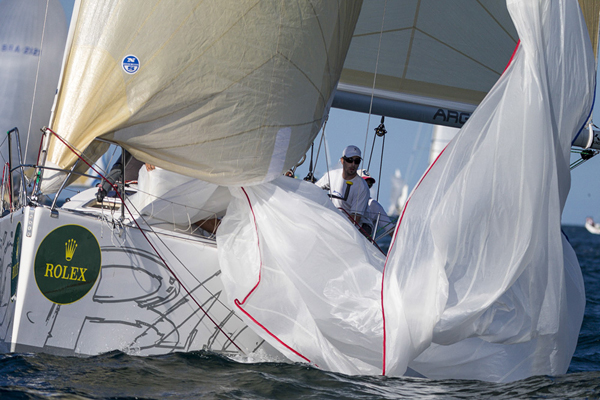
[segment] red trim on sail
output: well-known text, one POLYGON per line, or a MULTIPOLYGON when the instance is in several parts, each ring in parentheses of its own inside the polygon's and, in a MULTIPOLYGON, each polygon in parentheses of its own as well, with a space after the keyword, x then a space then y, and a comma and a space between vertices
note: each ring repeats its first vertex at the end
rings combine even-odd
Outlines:
POLYGON ((504 73, 512 63, 518 49, 520 45, 520 40, 519 40, 516 45, 514 50, 509 61, 506 66, 503 72, 504 75, 504 73))
POLYGON ((257 240, 257 244, 259 252, 259 262, 260 264, 258 281, 254 286, 244 298, 241 303, 238 299, 234 299, 234 302, 239 309, 258 326, 282 345, 289 350, 307 362, 311 363, 310 359, 304 356, 290 346, 284 342, 273 333, 260 323, 248 312, 241 307, 246 302, 249 297, 257 288, 260 283, 261 279, 262 265, 263 267, 262 260, 260 249, 259 237, 258 232, 258 227, 252 204, 247 193, 243 187, 240 187, 245 195, 249 205, 253 218, 257 240))
MULTIPOLYGON (((382 276, 381 293, 381 305, 383 324, 383 343, 382 366, 382 375, 386 375, 386 324, 384 304, 384 290, 385 274, 388 258, 395 243, 398 231, 400 226, 406 209, 412 197, 412 195, 406 202, 403 209, 402 214, 399 219, 395 230, 393 238, 388 251, 384 265, 382 276)), ((446 148, 444 148, 429 167, 413 191, 414 193, 433 166, 437 161, 446 148)), ((504 73, 512 63, 520 45, 520 41, 519 39, 508 63, 503 72, 504 73)))
MULTIPOLYGON (((405 213, 407 207, 412 197, 412 194, 407 200, 403 208, 402 213, 397 223, 393 238, 388 251, 384 265, 382 274, 381 295, 381 305, 383 325, 383 340, 382 363, 382 375, 386 375, 386 324, 384 304, 384 291, 385 273, 389 256, 393 247, 395 243, 398 231, 405 213)), ((431 169, 445 150, 447 145, 438 155, 429 167, 420 180, 417 184, 413 192, 414 193, 424 179, 428 174, 431 169)))

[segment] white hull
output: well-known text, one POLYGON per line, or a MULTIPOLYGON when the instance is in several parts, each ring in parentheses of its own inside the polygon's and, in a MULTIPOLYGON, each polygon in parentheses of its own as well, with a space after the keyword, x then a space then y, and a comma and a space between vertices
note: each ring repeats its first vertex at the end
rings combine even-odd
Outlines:
POLYGON ((593 234, 600 234, 600 224, 593 222, 595 221, 591 218, 587 218, 586 221, 585 226, 588 231, 593 234))
MULTIPOLYGON (((43 352, 62 355, 94 355, 113 350, 119 350, 138 355, 153 355, 179 351, 184 352, 204 349, 219 352, 246 354, 266 346, 260 338, 239 319, 227 305, 221 281, 215 241, 203 237, 156 228, 160 241, 154 233, 147 233, 154 245, 182 284, 178 282, 156 254, 138 229, 131 224, 120 230, 112 227, 121 214, 85 206, 86 201, 78 201, 73 200, 61 208, 57 218, 52 218, 49 207, 26 207, 0 219, 1 256, 3 267, 0 271, 0 350, 4 352, 43 352), (84 242, 76 233, 85 231, 71 225, 83 227, 95 237, 101 252, 101 268, 91 289, 78 299, 65 300, 69 290, 79 290, 78 284, 92 284, 93 268, 87 265, 84 242), (54 246, 51 242, 58 228, 72 226, 63 229, 80 229, 68 237, 77 243, 71 264, 66 261, 65 240, 54 246), (11 301, 11 272, 14 261, 13 248, 15 233, 20 223, 22 235, 16 290, 11 301), (73 287, 53 290, 51 285, 67 283, 73 287), (192 300, 184 288, 194 296, 192 300), (44 250, 39 250, 45 239, 44 250)), ((77 196, 92 200, 92 189, 77 196)))

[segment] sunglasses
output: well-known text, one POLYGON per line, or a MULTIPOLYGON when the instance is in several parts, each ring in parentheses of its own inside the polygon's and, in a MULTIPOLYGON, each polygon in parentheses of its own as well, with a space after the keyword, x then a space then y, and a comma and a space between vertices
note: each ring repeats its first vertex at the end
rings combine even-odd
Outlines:
POLYGON ((360 158, 351 158, 343 157, 344 161, 348 163, 353 163, 357 165, 359 165, 361 163, 362 159, 360 158))

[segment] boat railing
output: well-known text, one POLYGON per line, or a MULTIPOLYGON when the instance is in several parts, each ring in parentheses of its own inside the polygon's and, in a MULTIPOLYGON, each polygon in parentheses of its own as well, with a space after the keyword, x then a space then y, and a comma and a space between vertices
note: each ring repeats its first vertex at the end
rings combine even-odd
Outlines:
MULTIPOLYGON (((13 211, 27 204, 36 205, 47 204, 50 208, 51 217, 58 217, 58 209, 62 193, 79 177, 86 177, 105 184, 108 192, 115 189, 115 196, 105 192, 102 196, 96 195, 96 201, 87 205, 93 208, 99 207, 104 209, 103 203, 106 195, 110 208, 116 208, 117 204, 123 203, 128 195, 124 174, 129 154, 121 147, 111 142, 98 138, 94 140, 117 146, 121 151, 120 168, 107 168, 108 172, 93 162, 85 161, 94 173, 80 173, 83 161, 79 157, 70 169, 41 165, 43 161, 36 164, 24 164, 20 152, 18 132, 16 128, 9 133, 15 134, 14 138, 17 143, 17 151, 19 155, 19 165, 13 165, 8 162, 4 169, 1 190, 3 198, 8 194, 10 200, 0 205, 3 214, 6 208, 5 204, 10 204, 9 211, 13 211), (54 193, 41 193, 41 174, 46 170, 64 173, 58 190, 54 193), (18 196, 15 196, 12 175, 18 171, 21 181, 18 196), (25 172, 28 168, 37 170, 33 177, 28 178, 25 172), (13 201, 14 196, 19 200, 13 201)), ((218 219, 216 214, 207 217, 211 212, 162 198, 146 192, 145 195, 161 201, 162 207, 169 207, 173 209, 173 214, 184 211, 188 218, 187 229, 173 222, 173 231, 186 232, 193 234, 198 231, 202 231, 201 236, 213 238, 215 232, 204 228, 200 222, 218 219), (205 216, 203 221, 193 221, 191 215, 196 215, 200 211, 205 216)), ((140 210, 133 210, 138 217, 131 216, 131 218, 150 218, 146 225, 161 224, 172 224, 168 221, 160 221, 155 218, 155 212, 162 211, 156 209, 143 216, 140 210)), ((126 207, 119 206, 120 210, 120 222, 125 220, 126 207)), ((9 145, 9 150, 11 158, 13 152, 9 145)), ((144 193, 137 188, 134 192, 144 193)))
MULTIPOLYGON (((13 134, 15 139, 16 145, 16 149, 18 157, 18 164, 23 166, 23 160, 21 151, 19 131, 16 126, 7 132, 8 138, 8 158, 9 180, 12 188, 13 179, 12 178, 13 171, 18 169, 20 173, 20 189, 18 193, 18 197, 19 205, 23 205, 26 201, 25 184, 25 178, 23 168, 12 168, 12 142, 13 134)), ((11 207, 13 202, 12 196, 13 194, 11 189, 11 207)))
POLYGON ((37 204, 42 193, 39 190, 39 180, 38 178, 43 170, 48 170, 64 172, 66 176, 59 189, 55 194, 51 206, 53 216, 57 216, 56 209, 58 200, 62 192, 74 175, 78 177, 85 177, 98 180, 102 177, 79 172, 75 170, 78 162, 70 170, 45 166, 37 164, 24 164, 21 148, 19 130, 15 127, 7 132, 8 138, 8 160, 5 164, 3 169, 0 193, 1 198, 0 205, 0 212, 3 216, 6 211, 11 212, 24 206, 30 204, 37 204), (26 171, 33 168, 36 172, 33 178, 28 179, 26 171), (15 179, 14 173, 19 174, 15 179), (14 159, 16 155, 17 163, 14 159), (17 181, 19 185, 14 185, 17 181))

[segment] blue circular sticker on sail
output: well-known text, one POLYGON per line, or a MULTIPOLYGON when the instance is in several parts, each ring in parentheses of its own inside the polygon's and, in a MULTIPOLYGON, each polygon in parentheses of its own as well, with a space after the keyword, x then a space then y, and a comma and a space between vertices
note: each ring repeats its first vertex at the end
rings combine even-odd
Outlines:
POLYGON ((129 74, 133 74, 137 72, 139 70, 140 64, 139 60, 136 56, 132 55, 128 55, 126 56, 125 56, 122 62, 122 67, 125 72, 129 74))

